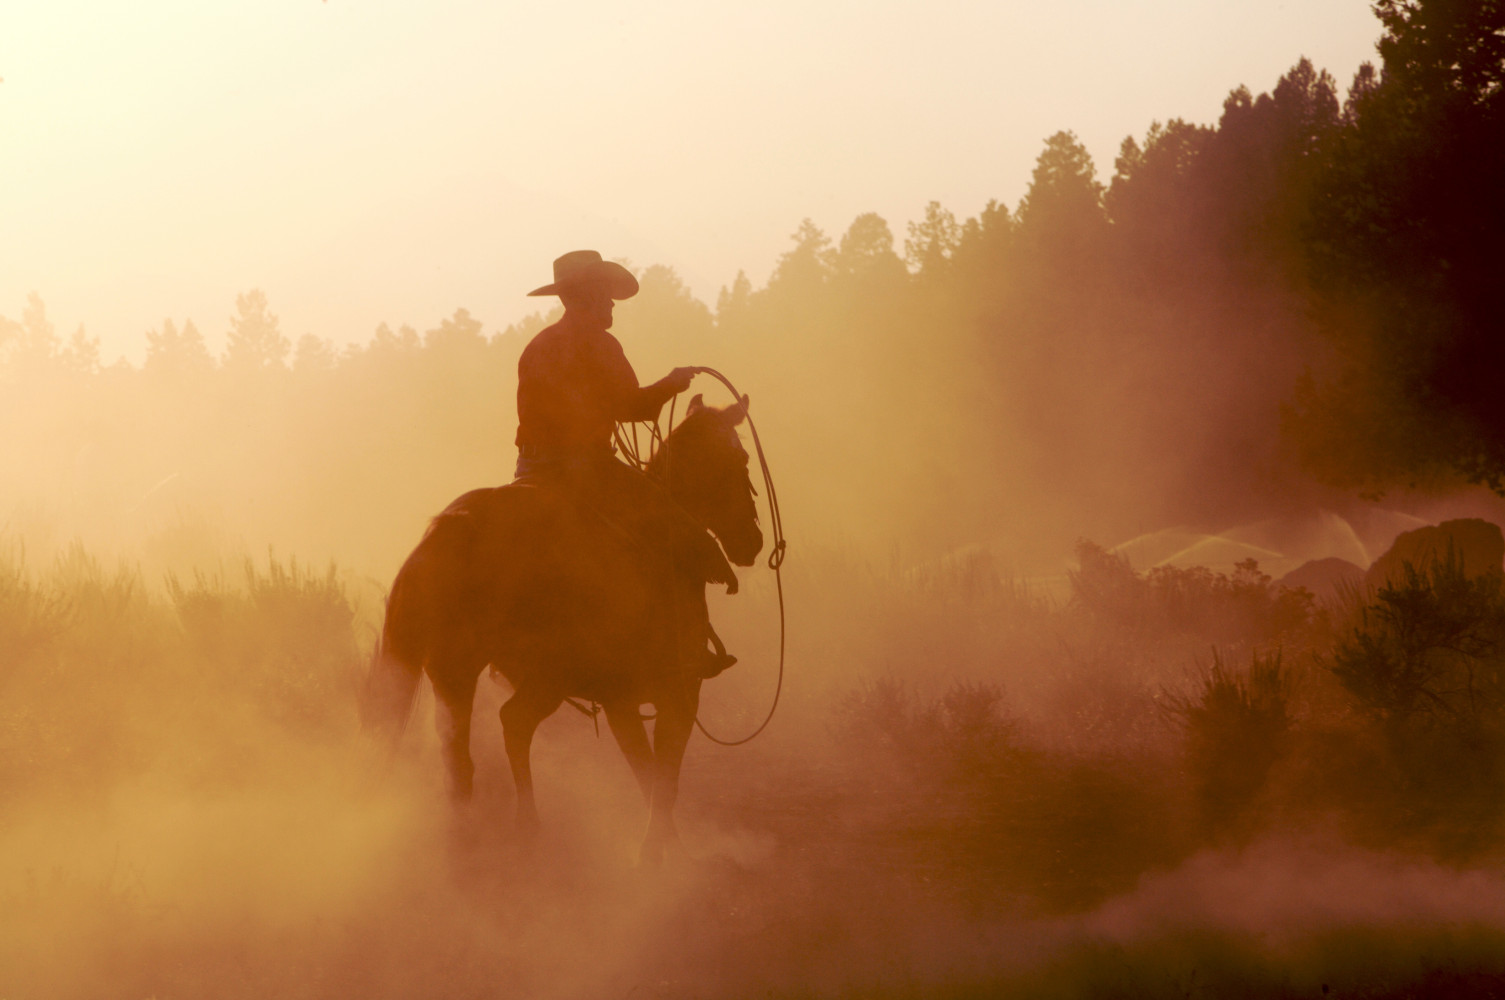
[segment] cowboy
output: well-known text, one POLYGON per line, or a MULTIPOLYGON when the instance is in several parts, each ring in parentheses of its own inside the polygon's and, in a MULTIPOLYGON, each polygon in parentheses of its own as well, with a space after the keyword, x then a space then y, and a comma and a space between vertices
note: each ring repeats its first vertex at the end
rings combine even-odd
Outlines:
POLYGON ((688 387, 696 371, 681 366, 650 386, 640 386, 620 343, 610 332, 615 301, 635 296, 639 283, 626 268, 589 249, 564 254, 553 262, 554 281, 530 292, 530 296, 558 296, 565 309, 561 320, 539 332, 526 346, 519 361, 516 477, 560 487, 612 524, 658 549, 669 548, 668 557, 697 578, 693 597, 677 601, 676 614, 683 620, 681 657, 703 677, 713 677, 737 661, 713 637, 702 583, 723 583, 734 593, 737 580, 718 543, 646 475, 616 458, 612 440, 617 422, 656 420, 664 403, 688 387), (706 647, 713 640, 718 651, 706 647))

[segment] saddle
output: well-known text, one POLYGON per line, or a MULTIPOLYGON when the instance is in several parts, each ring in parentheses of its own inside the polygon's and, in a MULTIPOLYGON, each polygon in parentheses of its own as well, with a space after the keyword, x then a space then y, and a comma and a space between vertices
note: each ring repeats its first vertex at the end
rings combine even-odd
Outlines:
POLYGON ((662 592, 669 603, 680 640, 678 644, 689 668, 705 680, 716 676, 737 662, 712 627, 704 595, 704 583, 725 583, 728 594, 737 593, 737 579, 719 544, 646 476, 613 462, 625 472, 583 489, 573 478, 533 475, 520 477, 500 490, 534 490, 554 502, 569 506, 653 570, 660 570, 668 580, 695 581, 691 586, 670 585, 662 592))
POLYGON ((580 512, 585 518, 601 526, 608 535, 642 556, 648 565, 659 565, 699 577, 702 582, 726 585, 728 595, 738 591, 737 577, 717 542, 648 476, 613 459, 551 473, 533 472, 518 477, 507 488, 537 489, 580 512))

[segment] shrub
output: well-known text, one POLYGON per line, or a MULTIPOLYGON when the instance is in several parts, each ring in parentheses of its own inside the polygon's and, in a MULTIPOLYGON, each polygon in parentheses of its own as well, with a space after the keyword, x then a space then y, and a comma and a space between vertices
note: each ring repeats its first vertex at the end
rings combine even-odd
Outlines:
POLYGON ((1375 779, 1384 792, 1377 804, 1386 812, 1385 822, 1407 838, 1421 838, 1427 849, 1444 856, 1464 857, 1489 848, 1497 836, 1505 799, 1505 605, 1499 571, 1470 578, 1454 552, 1420 570, 1409 563, 1359 611, 1357 624, 1336 644, 1328 666, 1365 721, 1377 728, 1375 779))
POLYGON ((1445 558, 1432 562, 1425 571, 1403 563, 1401 580, 1381 587, 1374 602, 1360 610, 1358 625, 1336 645, 1331 662, 1332 672, 1366 713, 1392 727, 1442 721, 1476 732, 1498 727, 1505 700, 1505 608, 1499 572, 1470 578, 1454 552, 1450 551, 1445 558))
POLYGON ((978 777, 1000 763, 1013 747, 1014 723, 1002 712, 1002 689, 987 683, 956 682, 937 699, 923 702, 907 685, 886 676, 863 685, 846 697, 838 709, 840 725, 860 742, 876 742, 900 754, 912 766, 926 772, 942 771, 947 777, 978 777))
POLYGON ((1270 644, 1279 641, 1308 639, 1316 621, 1315 599, 1306 589, 1277 587, 1252 558, 1237 563, 1232 574, 1216 573, 1205 567, 1180 568, 1162 565, 1142 574, 1133 570, 1125 557, 1108 552, 1092 542, 1082 541, 1077 546, 1078 569, 1069 573, 1073 605, 1096 624, 1142 643, 1181 635, 1216 644, 1270 644))
POLYGON ((295 559, 284 565, 270 555, 264 573, 248 558, 244 564, 245 588, 228 586, 222 576, 196 571, 190 585, 169 574, 166 587, 191 649, 203 668, 223 671, 222 680, 247 692, 263 711, 277 720, 330 722, 330 704, 353 702, 360 665, 353 631, 354 611, 333 564, 322 574, 300 567, 295 559))
POLYGON ((8 679, 23 669, 23 665, 48 652, 55 641, 67 631, 68 605, 66 595, 58 590, 40 585, 27 572, 20 551, 12 550, 0 554, 0 680, 8 679))
POLYGON ((1240 818, 1266 785, 1272 767, 1285 752, 1290 724, 1290 678, 1282 666, 1282 654, 1253 655, 1248 671, 1241 672, 1227 667, 1215 649, 1211 666, 1204 669, 1192 695, 1166 695, 1165 707, 1183 728, 1185 758, 1203 818, 1215 832, 1240 818))

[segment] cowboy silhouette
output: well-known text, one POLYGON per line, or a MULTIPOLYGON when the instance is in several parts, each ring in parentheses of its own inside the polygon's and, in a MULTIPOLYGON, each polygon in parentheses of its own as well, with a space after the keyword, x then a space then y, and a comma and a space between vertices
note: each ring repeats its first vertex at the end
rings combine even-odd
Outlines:
POLYGON ((617 534, 648 550, 649 558, 667 559, 683 578, 695 580, 693 588, 673 588, 680 658, 687 668, 709 679, 737 661, 723 651, 711 628, 703 584, 719 582, 735 593, 737 580, 718 543, 645 474, 616 458, 612 435, 618 422, 656 420, 665 402, 689 387, 695 369, 680 367, 653 384, 642 387, 619 342, 610 332, 615 301, 634 297, 639 283, 627 269, 591 250, 575 250, 553 262, 554 281, 527 294, 559 297, 565 309, 562 319, 536 334, 519 357, 516 479, 558 489, 617 534))

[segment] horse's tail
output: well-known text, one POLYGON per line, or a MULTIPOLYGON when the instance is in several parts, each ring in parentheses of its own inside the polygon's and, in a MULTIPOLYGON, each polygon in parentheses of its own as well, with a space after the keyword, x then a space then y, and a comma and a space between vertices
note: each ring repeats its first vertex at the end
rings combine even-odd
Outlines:
POLYGON ((428 650, 431 633, 436 623, 432 621, 433 595, 426 592, 431 586, 430 574, 426 573, 424 545, 420 546, 395 577, 388 600, 381 636, 372 657, 361 707, 362 727, 368 734, 393 746, 400 740, 412 712, 428 650))
POLYGON ((421 542, 399 570, 389 594, 382 633, 372 658, 361 706, 362 727, 369 734, 394 746, 405 730, 417 696, 420 679, 434 641, 454 625, 447 619, 456 604, 454 589, 464 584, 477 528, 476 510, 496 491, 480 490, 465 494, 434 519, 421 542))

